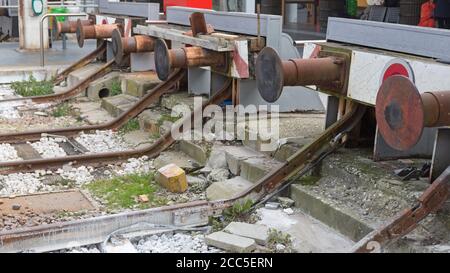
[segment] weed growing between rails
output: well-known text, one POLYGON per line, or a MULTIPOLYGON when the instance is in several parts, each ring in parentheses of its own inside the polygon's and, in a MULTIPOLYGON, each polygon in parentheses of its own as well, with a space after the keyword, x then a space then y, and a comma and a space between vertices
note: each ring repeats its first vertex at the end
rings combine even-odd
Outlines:
POLYGON ((176 140, 181 140, 206 141, 210 142, 217 141, 230 141, 234 140, 249 141, 260 141, 261 145, 260 150, 269 152, 278 149, 279 129, 280 124, 279 117, 279 105, 246 105, 248 106, 239 105, 235 106, 231 105, 219 106, 221 105, 209 105, 201 112, 202 101, 201 97, 194 97, 194 112, 185 104, 176 105, 172 110, 171 116, 175 118, 182 117, 173 124, 171 131, 172 138, 176 140), (193 118, 188 118, 193 114, 193 118))

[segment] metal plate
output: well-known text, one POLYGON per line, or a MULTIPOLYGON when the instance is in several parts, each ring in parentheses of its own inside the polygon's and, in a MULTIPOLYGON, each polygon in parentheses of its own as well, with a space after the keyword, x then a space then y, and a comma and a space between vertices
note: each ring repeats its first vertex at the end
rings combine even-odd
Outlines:
POLYGON ((155 57, 155 65, 157 74, 159 79, 163 81, 167 80, 170 74, 171 68, 170 60, 169 55, 169 51, 168 47, 166 43, 163 39, 157 39, 155 43, 155 49, 154 47, 155 57))
POLYGON ((122 36, 119 30, 118 29, 114 29, 112 33, 112 51, 115 58, 116 63, 118 64, 122 63, 123 58, 124 56, 122 40, 122 36))
POLYGON ((78 19, 77 22, 77 26, 76 35, 78 44, 80 48, 82 48, 84 44, 85 35, 84 34, 83 28, 83 24, 82 24, 80 19, 78 19))
POLYGON ((376 102, 376 117, 379 130, 386 141, 391 147, 400 150, 407 150, 413 147, 419 140, 422 134, 424 126, 424 111, 421 97, 415 85, 407 78, 403 76, 397 75, 386 79, 378 92, 376 102))
POLYGON ((284 85, 284 79, 282 62, 277 52, 272 48, 266 47, 259 53, 255 64, 257 85, 260 94, 264 100, 271 103, 277 101, 280 96, 281 96, 284 85))

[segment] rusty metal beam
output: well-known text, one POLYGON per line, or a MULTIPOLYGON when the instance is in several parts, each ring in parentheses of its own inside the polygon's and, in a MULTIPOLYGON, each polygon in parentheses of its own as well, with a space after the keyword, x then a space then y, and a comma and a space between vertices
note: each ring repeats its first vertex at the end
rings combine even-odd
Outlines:
POLYGON ((444 204, 450 196, 450 166, 423 192, 417 204, 408 209, 406 209, 397 216, 382 227, 381 228, 370 233, 355 245, 352 252, 365 253, 375 251, 385 245, 392 242, 415 229, 422 220, 431 213, 437 212, 444 204))
POLYGON ((281 96, 284 86, 300 86, 315 85, 322 87, 335 89, 342 88, 344 85, 347 71, 345 58, 330 56, 321 58, 307 59, 293 59, 286 61, 282 61, 276 51, 269 47, 265 47, 258 55, 255 66, 256 70, 256 77, 258 89, 263 99, 269 102, 275 102, 281 96))
POLYGON ((173 69, 178 68, 198 67, 205 66, 225 66, 226 62, 226 53, 209 50, 197 46, 173 49, 169 49, 166 43, 163 39, 157 39, 155 45, 155 61, 156 71, 160 80, 166 80, 173 69))
POLYGON ((378 92, 376 102, 376 117, 379 130, 385 140, 392 148, 403 151, 407 150, 414 146, 419 140, 425 127, 437 127, 450 125, 450 91, 427 92, 420 94, 415 84, 405 77, 400 75, 396 75, 390 77, 383 82, 378 92))

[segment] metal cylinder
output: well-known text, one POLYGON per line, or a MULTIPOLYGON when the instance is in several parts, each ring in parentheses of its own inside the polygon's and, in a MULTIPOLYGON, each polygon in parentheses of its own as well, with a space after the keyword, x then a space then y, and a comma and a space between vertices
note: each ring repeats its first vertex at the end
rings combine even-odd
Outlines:
MULTIPOLYGON (((61 34, 62 33, 76 33, 77 29, 77 21, 66 21, 64 22, 57 22, 57 26, 56 24, 57 30, 57 35, 61 34)), ((80 20, 81 24, 84 26, 86 26, 94 24, 94 22, 90 19, 86 19, 88 20, 80 20)))
POLYGON ((225 53, 208 50, 200 47, 189 47, 173 49, 168 49, 167 45, 163 39, 157 39, 155 45, 155 64, 157 73, 160 80, 166 80, 172 69, 177 68, 197 67, 206 66, 216 66, 225 65, 226 61, 225 53))
POLYGON ((387 143, 392 147, 398 150, 404 151, 410 149, 420 140, 424 127, 431 127, 450 126, 450 91, 445 91, 425 92, 420 94, 414 83, 406 77, 397 75, 385 79, 378 92, 376 102, 376 118, 379 131, 387 143))
POLYGON ((344 65, 344 60, 337 57, 329 57, 309 59, 293 59, 286 61, 282 61, 276 51, 269 47, 265 47, 258 55, 256 62, 256 78, 259 91, 264 100, 271 102, 275 102, 281 95, 284 86, 304 86, 308 85, 329 86, 338 86, 342 84, 341 80, 343 73, 344 65))
POLYGON ((123 37, 119 29, 114 29, 112 36, 112 49, 115 59, 117 63, 122 63, 123 57, 130 53, 149 52, 153 52, 154 49, 155 39, 151 37, 144 35, 137 35, 130 37, 123 37))
POLYGON ((83 47, 85 38, 86 39, 102 39, 111 38, 112 36, 113 30, 117 29, 122 32, 123 32, 121 24, 116 24, 118 23, 113 24, 91 25, 83 25, 79 19, 77 22, 77 28, 76 32, 77 36, 77 40, 80 47, 83 47))

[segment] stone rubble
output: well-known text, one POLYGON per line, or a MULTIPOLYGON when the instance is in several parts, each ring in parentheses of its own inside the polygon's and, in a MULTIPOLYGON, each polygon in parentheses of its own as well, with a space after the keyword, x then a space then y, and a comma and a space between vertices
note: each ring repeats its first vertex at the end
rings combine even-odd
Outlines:
POLYGON ((18 156, 17 152, 13 146, 9 144, 0 144, 0 162, 7 161, 13 161, 20 160, 22 159, 18 156))
POLYGON ((58 143, 67 141, 63 138, 43 137, 37 142, 32 142, 34 143, 26 142, 29 144, 44 158, 49 158, 62 157, 66 156, 66 153, 63 148, 60 147, 58 143))
POLYGON ((74 139, 87 149, 89 150, 89 153, 95 153, 110 152, 121 151, 125 150, 130 147, 124 143, 119 135, 110 130, 103 131, 96 131, 95 134, 85 134, 83 133, 74 139))
POLYGON ((114 172, 118 175, 123 175, 135 173, 146 173, 152 170, 153 170, 153 160, 149 160, 148 156, 143 156, 139 158, 131 158, 120 166, 120 169, 116 169, 114 172))
POLYGON ((57 170, 56 173, 60 175, 62 178, 73 181, 78 185, 82 185, 89 182, 93 181, 95 178, 92 174, 94 170, 94 168, 90 166, 81 166, 77 168, 67 165, 57 170))
MULTIPOLYGON (((9 102, 7 103, 0 103, 0 118, 7 119, 16 119, 20 117, 19 113, 16 108, 16 107, 22 103, 18 102, 9 102)), ((0 100, 6 99, 11 97, 14 96, 14 91, 8 86, 10 85, 0 85, 0 100)))
POLYGON ((211 253, 220 252, 216 248, 207 246, 204 239, 206 237, 202 234, 192 235, 184 233, 166 234, 165 233, 160 235, 155 235, 139 240, 136 246, 139 252, 146 253, 211 253))

